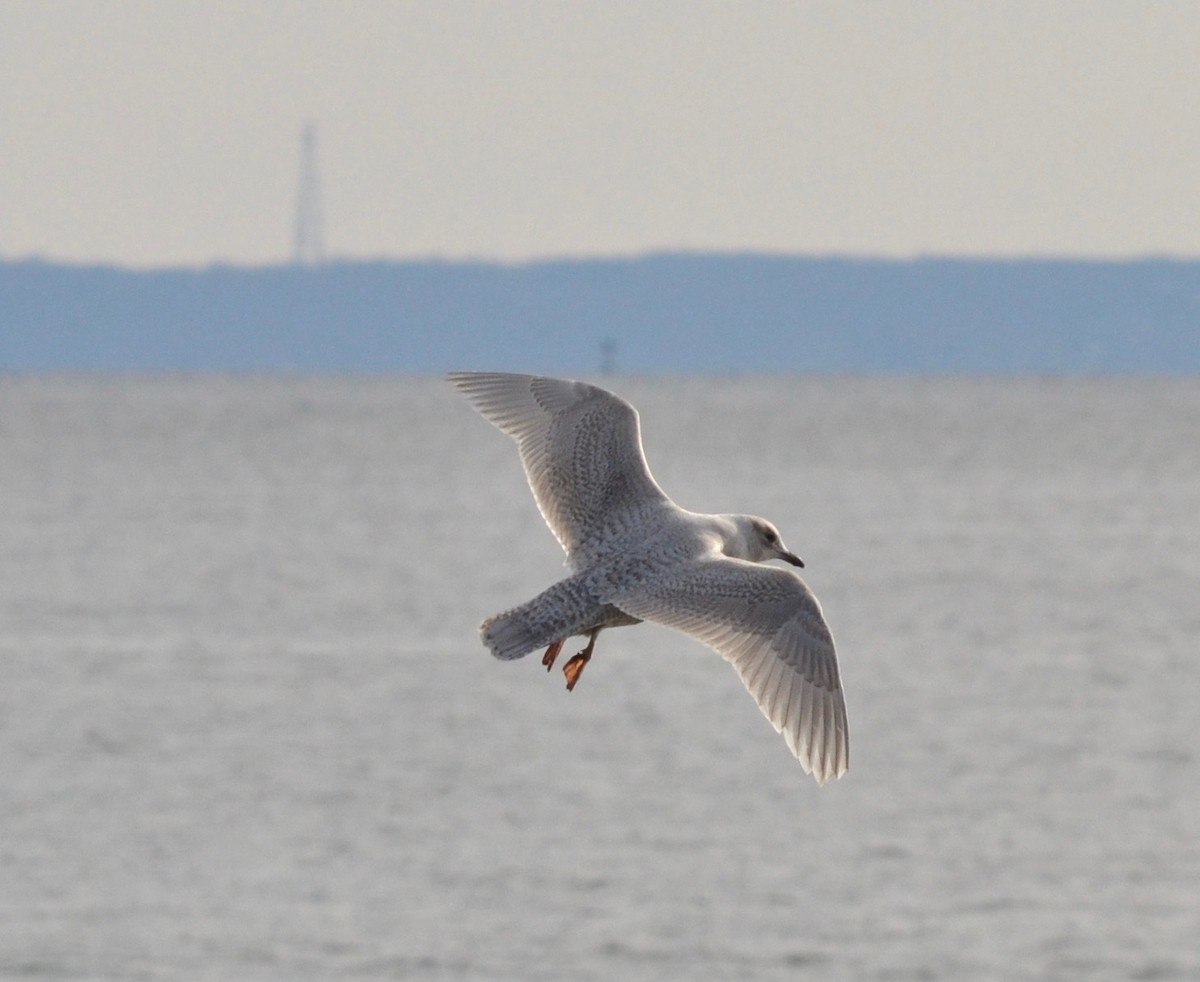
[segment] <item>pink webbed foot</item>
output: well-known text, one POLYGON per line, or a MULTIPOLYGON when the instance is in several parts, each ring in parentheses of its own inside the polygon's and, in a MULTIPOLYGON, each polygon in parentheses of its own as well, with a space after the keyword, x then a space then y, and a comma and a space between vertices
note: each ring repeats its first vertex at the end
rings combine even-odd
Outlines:
POLYGON ((562 668, 567 681, 567 690, 572 692, 584 668, 591 659, 599 630, 595 630, 589 633, 589 641, 585 648, 571 658, 562 668))
POLYGON ((542 663, 549 672, 552 667, 565 642, 565 639, 559 639, 548 646, 542 659, 542 663))

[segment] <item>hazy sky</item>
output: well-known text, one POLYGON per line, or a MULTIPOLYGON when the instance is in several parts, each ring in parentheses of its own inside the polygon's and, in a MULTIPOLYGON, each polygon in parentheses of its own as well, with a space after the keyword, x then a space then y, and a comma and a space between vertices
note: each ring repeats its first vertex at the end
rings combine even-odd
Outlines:
POLYGON ((317 123, 327 250, 339 256, 541 257, 688 248, 895 255, 960 254, 1200 255, 1200 3, 1031 0, 1027 2, 686 2, 679 0, 520 2, 254 2, 218 0, 4 0, 0 5, 0 256, 155 265, 283 261, 292 249, 301 127, 317 123))

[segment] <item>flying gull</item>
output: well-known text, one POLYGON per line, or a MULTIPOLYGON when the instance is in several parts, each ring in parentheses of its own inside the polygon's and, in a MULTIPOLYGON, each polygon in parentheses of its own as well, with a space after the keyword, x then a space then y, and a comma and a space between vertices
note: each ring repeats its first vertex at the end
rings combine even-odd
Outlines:
POLYGON ((680 631, 708 645, 733 665, 749 692, 803 766, 820 784, 847 771, 849 752, 846 712, 833 640, 815 596, 792 570, 758 564, 777 559, 799 568, 804 563, 786 547, 773 523, 751 515, 694 513, 678 507, 654 481, 643 454, 638 413, 628 402, 597 386, 577 381, 519 374, 455 372, 446 376, 484 417, 516 441, 528 481, 542 515, 567 554, 568 575, 530 601, 484 621, 479 633, 495 657, 509 661, 544 647, 543 665, 550 670, 568 637, 586 636, 586 646, 563 665, 568 690, 574 689, 603 629, 651 621, 680 631))

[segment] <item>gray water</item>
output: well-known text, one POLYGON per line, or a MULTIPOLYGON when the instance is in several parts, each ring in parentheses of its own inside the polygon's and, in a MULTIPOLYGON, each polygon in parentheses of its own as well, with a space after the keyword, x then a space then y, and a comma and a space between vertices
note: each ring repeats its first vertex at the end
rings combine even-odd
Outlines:
POLYGON ((50 979, 1179 979, 1200 977, 1200 383, 1195 380, 616 379, 613 385, 641 407, 648 455, 659 481, 684 507, 764 513, 800 554, 838 640, 853 737, 850 774, 822 790, 804 775, 726 664, 692 641, 648 625, 607 632, 575 693, 533 659, 498 664, 477 641, 479 620, 538 591, 561 572, 561 554, 531 503, 513 446, 437 379, 93 379, 0 378, 0 977, 50 979))

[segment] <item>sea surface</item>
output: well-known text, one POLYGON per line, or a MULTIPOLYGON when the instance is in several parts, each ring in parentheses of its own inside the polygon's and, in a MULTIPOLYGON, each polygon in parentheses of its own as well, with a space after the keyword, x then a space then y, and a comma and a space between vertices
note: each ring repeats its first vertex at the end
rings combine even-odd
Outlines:
POLYGON ((851 771, 823 789, 803 773, 725 662, 693 641, 649 624, 606 632, 574 693, 536 657, 500 664, 478 642, 479 620, 530 597, 562 573, 562 556, 529 496, 513 445, 437 378, 0 377, 0 978, 52 980, 895 980, 1200 979, 1200 379, 611 378, 611 386, 640 406, 648 458, 661 485, 686 508, 765 514, 800 555, 838 641, 851 725, 851 771))

